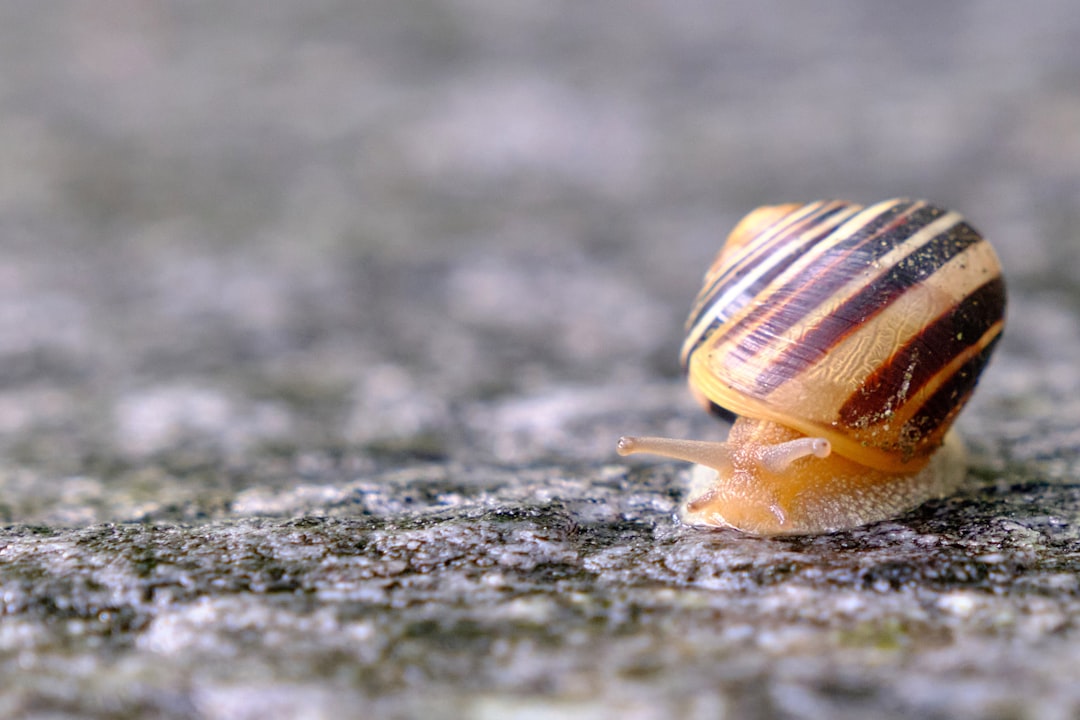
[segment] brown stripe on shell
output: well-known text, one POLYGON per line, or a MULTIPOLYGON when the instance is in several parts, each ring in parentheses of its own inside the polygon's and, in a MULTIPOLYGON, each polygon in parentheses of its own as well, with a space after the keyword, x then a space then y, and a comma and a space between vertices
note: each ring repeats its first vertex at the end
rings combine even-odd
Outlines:
MULTIPOLYGON (((709 308, 719 293, 719 285, 732 272, 733 266, 739 264, 732 261, 733 256, 748 246, 763 243, 771 233, 773 237, 784 237, 789 227, 797 223, 799 219, 813 214, 816 210, 812 204, 804 205, 781 206, 758 209, 742 220, 731 233, 720 252, 716 255, 705 275, 702 288, 696 297, 695 302, 686 322, 686 330, 690 329, 709 308), (765 216, 764 220, 758 221, 759 216, 765 216)), ((755 246, 753 252, 754 256, 759 252, 755 246)))
POLYGON ((842 201, 819 201, 775 217, 771 223, 759 224, 751 222, 748 228, 744 228, 745 220, 733 231, 726 246, 719 254, 706 275, 704 284, 686 321, 685 329, 688 334, 680 354, 680 360, 685 370, 689 357, 695 349, 732 315, 746 304, 729 303, 707 327, 696 329, 701 319, 715 311, 716 305, 730 286, 738 284, 749 273, 777 252, 784 252, 788 256, 746 289, 751 297, 759 291, 823 238, 834 231, 840 220, 846 220, 846 214, 861 207, 842 201), (733 258, 729 247, 734 242, 742 254, 737 260, 733 258), (755 237, 746 238, 744 232, 759 231, 755 237))
POLYGON ((864 222, 854 233, 811 262, 779 287, 765 289, 770 301, 762 303, 709 341, 712 346, 731 342, 731 360, 743 363, 749 362, 758 352, 770 346, 768 341, 792 328, 829 299, 852 278, 845 266, 853 255, 859 255, 861 269, 892 247, 887 244, 874 248, 881 238, 912 222, 919 222, 919 228, 941 216, 945 211, 924 204, 919 208, 914 201, 895 201, 864 222), (732 336, 743 330, 747 335, 742 341, 733 341, 732 336))
POLYGON ((838 412, 839 421, 852 426, 874 424, 887 421, 898 405, 916 393, 947 364, 977 342, 1002 317, 1005 300, 1005 285, 999 275, 985 283, 931 323, 919 334, 911 339, 864 381, 862 387, 850 396, 838 412))
MULTIPOLYGON (((863 288, 838 306, 821 315, 817 322, 800 338, 799 343, 785 349, 756 380, 756 392, 767 395, 785 380, 796 376, 824 358, 839 342, 870 320, 912 287, 924 281, 951 259, 982 239, 966 222, 959 222, 914 250, 887 270, 883 275, 874 278, 863 288)), ((871 266, 873 260, 849 255, 831 271, 849 278, 871 266)), ((814 309, 828 300, 817 296, 818 285, 833 285, 829 283, 813 283, 803 293, 816 292, 811 296, 814 309)), ((910 236, 906 234, 889 245, 898 245, 910 236)), ((770 332, 776 333, 776 326, 770 325, 770 332)))
MULTIPOLYGON (((945 382, 938 389, 904 425, 900 434, 900 438, 923 438, 932 436, 938 428, 947 428, 960 411, 977 384, 979 376, 989 359, 1000 337, 999 332, 980 352, 974 355, 945 382)), ((932 451, 932 446, 925 449, 932 451)))

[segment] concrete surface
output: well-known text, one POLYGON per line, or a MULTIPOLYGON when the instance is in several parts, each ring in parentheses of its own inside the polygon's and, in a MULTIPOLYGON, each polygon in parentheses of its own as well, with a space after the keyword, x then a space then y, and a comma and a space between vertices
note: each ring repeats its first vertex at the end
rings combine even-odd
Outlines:
POLYGON ((1080 45, 1080 14, 1071 2, 837 3, 501 3, 494 0, 216 3, 67 0, 0 7, 0 707, 2 717, 361 718, 1070 718, 1080 715, 1080 282, 1080 45), (624 432, 718 438, 724 427, 695 410, 675 365, 682 321, 705 264, 736 219, 758 204, 838 196, 866 202, 899 195, 926 197, 964 212, 1000 249, 1011 293, 1007 336, 959 426, 972 448, 972 469, 960 493, 891 521, 833 536, 771 540, 682 528, 673 517, 688 476, 682 464, 618 460, 613 443, 624 432))

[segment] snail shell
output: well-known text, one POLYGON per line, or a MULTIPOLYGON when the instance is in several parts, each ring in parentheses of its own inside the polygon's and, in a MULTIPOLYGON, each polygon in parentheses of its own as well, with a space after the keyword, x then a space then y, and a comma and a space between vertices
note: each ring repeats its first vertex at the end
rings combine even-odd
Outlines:
POLYGON ((958 214, 919 200, 895 199, 866 207, 838 200, 758 208, 739 223, 709 269, 689 317, 681 357, 692 391, 706 407, 724 409, 738 416, 726 444, 650 438, 622 438, 619 453, 652 452, 700 463, 683 516, 689 523, 735 527, 761 535, 829 532, 887 518, 949 491, 964 475, 962 443, 948 430, 970 395, 1002 332, 1006 292, 999 262, 991 246, 958 214))

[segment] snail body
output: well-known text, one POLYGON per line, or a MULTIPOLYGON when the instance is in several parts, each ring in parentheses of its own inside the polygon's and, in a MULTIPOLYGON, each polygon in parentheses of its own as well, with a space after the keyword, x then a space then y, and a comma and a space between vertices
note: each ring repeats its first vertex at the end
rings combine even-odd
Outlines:
POLYGON ((1006 292, 999 262, 991 246, 958 214, 922 201, 899 199, 864 207, 839 200, 775 206, 756 209, 736 226, 708 271, 688 319, 681 358, 692 392, 706 408, 726 410, 738 416, 725 443, 713 443, 655 438, 622 438, 619 453, 649 452, 698 463, 682 518, 692 524, 733 527, 756 534, 799 534, 835 531, 890 517, 950 491, 964 476, 963 447, 949 428, 970 395, 1002 332, 1006 292))

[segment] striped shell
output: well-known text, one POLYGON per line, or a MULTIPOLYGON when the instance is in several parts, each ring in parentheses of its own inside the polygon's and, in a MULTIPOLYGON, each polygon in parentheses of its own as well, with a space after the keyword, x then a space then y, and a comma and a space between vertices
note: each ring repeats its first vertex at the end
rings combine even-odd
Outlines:
POLYGON ((753 211, 736 227, 709 270, 688 321, 681 358, 694 392, 705 402, 748 417, 772 420, 807 435, 827 437, 838 453, 867 466, 891 472, 912 472, 923 468, 971 393, 1002 331, 1006 290, 994 249, 958 214, 920 201, 897 198, 868 207, 837 201, 767 207, 753 211))

